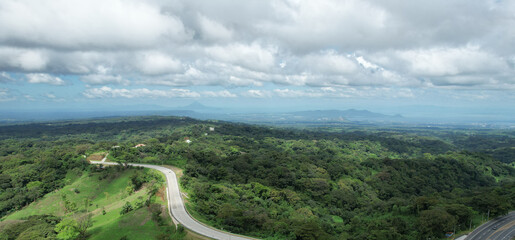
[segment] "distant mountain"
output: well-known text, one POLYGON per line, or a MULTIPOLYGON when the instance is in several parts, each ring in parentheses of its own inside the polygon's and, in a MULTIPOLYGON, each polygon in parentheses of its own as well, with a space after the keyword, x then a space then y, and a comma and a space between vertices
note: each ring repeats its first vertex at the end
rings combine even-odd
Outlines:
POLYGON ((197 101, 194 102, 186 106, 177 108, 177 110, 188 110, 200 112, 213 112, 221 110, 220 108, 209 107, 209 106, 204 105, 197 101))

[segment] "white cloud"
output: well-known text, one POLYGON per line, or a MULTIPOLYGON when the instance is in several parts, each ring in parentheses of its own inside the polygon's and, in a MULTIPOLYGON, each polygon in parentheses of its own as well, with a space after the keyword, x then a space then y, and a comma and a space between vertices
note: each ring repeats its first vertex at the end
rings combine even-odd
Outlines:
POLYGON ((201 92, 202 97, 219 98, 217 97, 228 98, 232 98, 237 97, 237 95, 232 93, 227 90, 224 90, 220 91, 207 91, 201 92))
POLYGON ((222 24, 206 17, 206 16, 199 14, 198 16, 198 20, 200 27, 202 38, 209 41, 228 41, 232 39, 233 37, 233 31, 229 29, 222 24))
POLYGON ((5 88, 0 88, 0 102, 6 102, 16 100, 16 96, 15 98, 11 93, 9 89, 5 88))
POLYGON ((406 98, 412 98, 416 96, 411 89, 405 88, 401 88, 379 87, 375 88, 367 87, 321 87, 319 88, 297 89, 281 88, 273 89, 272 91, 262 90, 249 90, 241 93, 240 95, 244 97, 259 98, 336 98, 349 98, 353 97, 366 98, 374 98, 379 97, 383 99, 406 98))
POLYGON ((131 82, 128 80, 123 78, 122 76, 118 75, 114 75, 94 74, 89 74, 91 75, 86 75, 81 77, 80 80, 86 83, 93 85, 117 84, 127 85, 131 82))
POLYGON ((324 51, 319 53, 314 54, 310 54, 306 56, 302 59, 302 67, 305 69, 309 69, 314 72, 317 73, 333 75, 347 75, 355 72, 357 69, 356 63, 352 60, 344 56, 339 54, 334 51, 324 51))
POLYGON ((38 49, 13 48, 9 47, 2 47, 0 44, 0 69, 5 69, 23 71, 34 71, 43 70, 47 66, 48 60, 47 56, 44 52, 38 49))
POLYGON ((164 90, 154 90, 145 88, 131 89, 117 89, 105 86, 102 87, 86 89, 83 93, 84 96, 88 98, 197 98, 206 97, 210 98, 215 97, 230 97, 228 98, 236 97, 236 95, 226 90, 220 91, 209 91, 199 92, 193 91, 186 89, 181 89, 175 88, 164 90))
POLYGON ((362 66, 366 69, 370 69, 375 71, 379 70, 383 70, 383 68, 382 68, 377 65, 366 60, 365 60, 363 56, 358 56, 360 57, 356 57, 356 61, 362 66))
POLYGON ((280 89, 274 89, 273 93, 274 92, 276 96, 281 97, 290 98, 309 97, 322 97, 325 95, 321 92, 311 91, 300 90, 280 89))
POLYGON ((253 70, 262 71, 266 71, 271 69, 275 64, 275 56, 274 56, 278 49, 271 47, 266 48, 257 43, 253 43, 249 45, 237 43, 224 46, 205 47, 206 54, 216 60, 237 65, 253 70))
MULTIPOLYGON (((509 1, 468 1, 464 0, 399 3, 391 0, 333 0, 307 1, 289 0, 267 1, 224 1, 179 0, 173 1, 137 0, 92 0, 87 2, 75 0, 58 0, 44 3, 36 0, 0 0, 0 71, 9 74, 36 74, 28 81, 60 85, 66 82, 53 76, 71 75, 90 85, 138 85, 142 89, 151 85, 178 87, 201 86, 219 86, 231 88, 279 85, 293 88, 301 86, 314 88, 331 87, 409 88, 413 89, 436 88, 484 89, 515 89, 515 32, 513 16, 515 5, 509 1)), ((248 93, 249 96, 267 96, 274 91, 268 91, 248 93)), ((12 81, 1 75, 0 82, 12 81)), ((284 92, 291 96, 296 92, 284 92)))
POLYGON ((30 101, 36 101, 36 100, 33 96, 26 94, 22 96, 24 97, 24 98, 30 101))
POLYGON ((195 98, 200 97, 200 94, 184 89, 157 90, 151 90, 146 88, 134 89, 115 89, 105 86, 100 88, 96 88, 86 89, 83 94, 88 98, 169 98, 178 97, 195 98))
POLYGON ((65 85, 66 83, 65 81, 58 77, 55 77, 48 74, 41 73, 37 73, 35 74, 27 74, 25 75, 29 83, 38 83, 54 85, 65 85))
POLYGON ((189 39, 191 34, 187 32, 181 20, 174 16, 164 13, 159 6, 150 2, 129 0, 125 1, 117 0, 108 1, 98 0, 83 1, 77 0, 59 0, 48 2, 43 2, 35 0, 5 0, 0 3, 0 42, 23 45, 32 45, 57 48, 87 49, 102 48, 131 48, 150 47, 160 42, 164 39, 168 41, 183 41, 189 39))
POLYGON ((0 83, 4 83, 13 82, 16 80, 12 78, 8 73, 4 72, 0 72, 0 83))
POLYGON ((50 99, 56 99, 56 96, 54 94, 50 93, 46 93, 45 96, 50 99))
POLYGON ((402 51, 396 52, 397 57, 404 61, 408 68, 410 74, 420 76, 444 76, 464 74, 483 73, 490 73, 507 68, 505 61, 500 58, 489 53, 481 50, 476 46, 465 46, 467 47, 451 48, 441 48, 421 49, 402 51))
POLYGON ((244 92, 241 93, 241 96, 245 97, 256 98, 265 98, 272 97, 272 93, 270 91, 262 90, 257 90, 251 89, 253 90, 248 90, 244 92))
POLYGON ((158 75, 172 73, 181 71, 182 67, 181 62, 171 57, 161 53, 157 52, 146 52, 148 53, 143 53, 141 57, 139 57, 139 61, 136 61, 136 67, 143 73, 149 75, 158 75))
POLYGON ((388 31, 391 27, 391 17, 388 11, 367 1, 354 0, 346 1, 332 0, 304 1, 286 0, 273 2, 273 13, 274 18, 264 20, 257 24, 259 29, 271 35, 280 39, 285 43, 298 50, 304 52, 316 51, 331 46, 337 47, 341 49, 355 49, 361 46, 372 46, 380 44, 384 41, 388 42, 389 35, 388 31), (381 42, 376 40, 381 38, 381 42))

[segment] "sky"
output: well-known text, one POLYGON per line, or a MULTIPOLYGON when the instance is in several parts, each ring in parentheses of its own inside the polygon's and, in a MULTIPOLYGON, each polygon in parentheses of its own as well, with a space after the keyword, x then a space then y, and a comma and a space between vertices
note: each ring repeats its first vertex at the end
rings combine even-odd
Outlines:
POLYGON ((49 0, 1 0, 0 8, 0 111, 29 111, 120 110, 134 106, 171 108, 183 106, 196 101, 211 106, 251 111, 289 111, 319 109, 365 109, 388 114, 400 113, 406 116, 459 117, 485 116, 492 118, 515 119, 515 1, 491 0, 435 0, 431 1, 367 0, 261 0, 232 1, 226 0, 49 0))

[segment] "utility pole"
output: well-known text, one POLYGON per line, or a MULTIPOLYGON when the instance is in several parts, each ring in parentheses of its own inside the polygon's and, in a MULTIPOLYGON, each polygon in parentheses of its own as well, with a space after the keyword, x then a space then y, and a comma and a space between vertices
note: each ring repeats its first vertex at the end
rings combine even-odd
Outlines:
POLYGON ((489 219, 489 217, 490 209, 488 209, 487 222, 489 219))
POLYGON ((471 226, 472 220, 471 218, 469 225, 469 230, 471 230, 471 226))

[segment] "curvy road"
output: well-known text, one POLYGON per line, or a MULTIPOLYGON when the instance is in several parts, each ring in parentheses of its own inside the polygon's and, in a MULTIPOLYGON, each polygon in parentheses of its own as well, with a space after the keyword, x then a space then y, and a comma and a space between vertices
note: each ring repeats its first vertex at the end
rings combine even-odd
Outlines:
MULTIPOLYGON (((201 235, 215 239, 239 240, 246 239, 254 239, 251 238, 222 231, 210 227, 193 219, 186 210, 180 194, 178 182, 175 173, 170 169, 161 166, 144 164, 129 163, 128 165, 149 168, 157 170, 165 174, 167 183, 168 206, 172 216, 176 221, 180 223, 186 228, 201 235)), ((111 162, 89 161, 93 164, 118 165, 118 163, 111 162)))
POLYGON ((494 219, 482 225, 476 229, 464 239, 466 240, 512 240, 515 236, 515 211, 512 211, 507 215, 500 217, 494 219))

